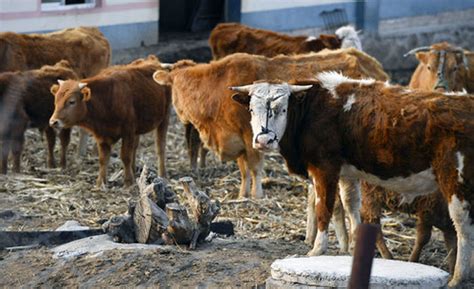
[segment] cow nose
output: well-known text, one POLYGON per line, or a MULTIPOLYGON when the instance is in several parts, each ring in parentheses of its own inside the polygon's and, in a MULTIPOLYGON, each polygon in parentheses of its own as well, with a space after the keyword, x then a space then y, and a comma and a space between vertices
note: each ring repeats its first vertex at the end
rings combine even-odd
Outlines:
POLYGON ((57 128, 59 124, 59 121, 56 119, 52 119, 52 117, 49 121, 49 125, 54 128, 57 128))
POLYGON ((258 135, 255 139, 255 147, 257 148, 261 148, 263 149, 272 146, 272 145, 275 141, 275 137, 274 133, 265 133, 267 134, 262 134, 258 135))

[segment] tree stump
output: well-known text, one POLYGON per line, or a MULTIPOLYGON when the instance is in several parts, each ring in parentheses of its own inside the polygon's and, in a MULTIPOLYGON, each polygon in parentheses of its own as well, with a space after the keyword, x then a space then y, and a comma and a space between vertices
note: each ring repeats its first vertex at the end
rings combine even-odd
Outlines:
POLYGON ((190 177, 184 177, 180 179, 180 180, 188 199, 189 204, 193 215, 193 220, 196 225, 191 242, 189 246, 190 249, 194 249, 196 247, 197 241, 206 238, 210 231, 210 225, 213 219, 216 217, 220 210, 220 206, 219 202, 211 202, 210 198, 203 192, 198 190, 195 184, 193 179, 190 177))
POLYGON ((168 219, 164 210, 161 208, 149 198, 149 194, 153 192, 153 184, 147 186, 146 181, 147 169, 145 165, 138 181, 138 185, 140 192, 140 197, 133 212, 133 220, 135 224, 135 237, 139 243, 163 243, 162 235, 166 230, 168 226, 168 219))
POLYGON ((136 243, 135 232, 135 228, 132 216, 113 216, 110 220, 103 224, 103 229, 108 235, 112 236, 114 241, 120 243, 136 243))
POLYGON ((166 205, 166 211, 169 221, 165 242, 168 244, 190 244, 195 229, 195 225, 191 223, 189 218, 185 207, 180 205, 176 203, 170 203, 166 205))

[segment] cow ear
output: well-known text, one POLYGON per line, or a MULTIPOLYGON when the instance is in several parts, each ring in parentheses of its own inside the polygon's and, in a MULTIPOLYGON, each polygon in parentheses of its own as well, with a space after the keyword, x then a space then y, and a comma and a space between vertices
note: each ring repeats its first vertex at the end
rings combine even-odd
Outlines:
POLYGON ((250 101, 250 97, 248 94, 244 93, 236 93, 231 96, 231 97, 233 100, 237 102, 243 106, 248 108, 249 106, 250 101))
POLYGON ((57 92, 59 89, 59 85, 55 84, 51 86, 50 91, 54 96, 55 96, 57 92))
POLYGON ((85 87, 81 89, 81 92, 83 96, 82 99, 84 101, 89 101, 91 97, 91 91, 89 87, 85 87))
POLYGON ((153 74, 153 78, 155 82, 161 85, 172 85, 172 80, 169 74, 169 72, 162 70, 158 70, 153 74))
POLYGON ((422 63, 427 64, 428 62, 428 52, 417 52, 416 54, 416 58, 422 63))

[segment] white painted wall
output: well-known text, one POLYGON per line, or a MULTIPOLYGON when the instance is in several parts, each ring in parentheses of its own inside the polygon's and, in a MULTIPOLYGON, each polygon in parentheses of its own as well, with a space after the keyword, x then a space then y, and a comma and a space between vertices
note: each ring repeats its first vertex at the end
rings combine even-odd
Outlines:
POLYGON ((263 11, 276 10, 281 9, 301 7, 313 6, 329 4, 333 3, 356 2, 356 0, 294 0, 290 1, 286 0, 242 0, 241 5, 241 12, 244 13, 263 11))
POLYGON ((38 0, 0 0, 0 13, 19 12, 35 11, 37 10, 38 0))

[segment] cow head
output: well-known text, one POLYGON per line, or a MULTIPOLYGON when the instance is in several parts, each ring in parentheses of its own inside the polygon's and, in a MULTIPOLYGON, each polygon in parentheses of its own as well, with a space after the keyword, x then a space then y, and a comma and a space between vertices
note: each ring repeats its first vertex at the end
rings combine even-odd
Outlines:
POLYGON ((286 128, 287 118, 287 114, 289 99, 293 94, 304 91, 312 87, 312 85, 292 85, 285 83, 276 83, 260 82, 249 85, 231 87, 229 88, 239 93, 232 95, 232 99, 249 108, 251 115, 251 124, 253 135, 253 148, 261 150, 266 150, 277 149, 279 140, 282 138, 286 128))
POLYGON ((469 68, 468 53, 461 48, 452 46, 446 42, 435 44, 430 47, 422 47, 414 49, 407 53, 405 56, 415 54, 420 63, 411 81, 413 83, 417 82, 418 84, 417 88, 428 90, 453 91, 462 91, 466 86, 467 76, 469 68))
POLYGON ((65 80, 67 81, 58 80, 58 84, 53 85, 51 88, 51 92, 55 98, 55 109, 49 121, 50 125, 55 128, 69 128, 77 124, 83 120, 87 113, 87 109, 86 102, 90 100, 91 96, 91 91, 87 84, 74 80, 65 80))

